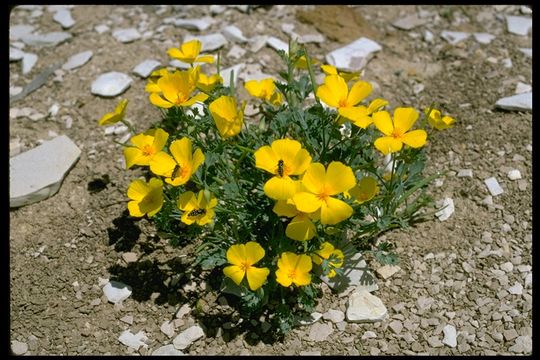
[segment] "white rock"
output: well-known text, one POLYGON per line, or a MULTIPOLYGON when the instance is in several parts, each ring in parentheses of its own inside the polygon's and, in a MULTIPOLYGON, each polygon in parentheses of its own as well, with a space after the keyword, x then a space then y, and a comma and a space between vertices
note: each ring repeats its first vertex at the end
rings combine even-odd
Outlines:
POLYGON ((520 7, 520 12, 525 15, 529 15, 532 14, 532 9, 530 7, 523 5, 521 6, 520 7))
POLYGON ((457 333, 455 327, 452 325, 448 324, 443 328, 444 336, 442 342, 450 347, 456 347, 457 345, 457 333))
POLYGON ((21 39, 25 36, 30 34, 34 31, 35 27, 30 25, 15 25, 9 27, 10 39, 11 40, 17 40, 21 39))
POLYGON ((369 331, 365 331, 361 338, 363 340, 371 338, 376 338, 377 336, 375 332, 371 331, 367 330, 369 331))
POLYGON ((225 6, 221 5, 210 5, 209 9, 212 15, 215 15, 223 13, 223 12, 228 9, 225 6))
POLYGON ((117 281, 109 281, 102 289, 104 294, 107 298, 109 302, 116 304, 128 298, 132 294, 132 290, 130 286, 117 281))
POLYGON ((133 324, 133 316, 129 315, 127 315, 119 319, 121 321, 130 325, 133 324))
POLYGON ((512 68, 512 62, 510 58, 506 58, 501 61, 504 67, 507 68, 512 68))
POLYGON ((173 344, 169 344, 161 347, 157 349, 152 352, 152 356, 159 355, 170 355, 174 356, 175 355, 184 355, 184 353, 179 350, 175 349, 173 344))
POLYGON ((145 79, 146 78, 158 67, 162 64, 158 60, 148 59, 138 64, 133 70, 134 73, 139 76, 145 79))
POLYGON ((135 350, 138 350, 141 346, 146 347, 147 347, 146 341, 148 341, 148 339, 145 335, 144 331, 140 331, 136 334, 132 334, 130 330, 124 330, 121 334, 118 339, 121 343, 135 350))
POLYGON ((434 299, 430 297, 420 296, 417 300, 416 304, 418 309, 420 310, 424 310, 429 309, 434 302, 434 299))
POLYGON ((223 86, 229 87, 228 86, 230 85, 231 75, 234 73, 233 83, 236 85, 238 78, 239 74, 245 66, 244 62, 236 65, 220 71, 220 76, 222 77, 223 81, 223 86))
POLYGON ((22 60, 22 73, 25 74, 29 73, 32 69, 36 63, 38 59, 38 55, 31 53, 24 53, 22 60))
POLYGON ((532 286, 532 274, 533 276, 532 272, 530 273, 528 273, 525 278, 525 288, 528 288, 532 286))
POLYGON ((172 321, 165 321, 161 326, 160 328, 161 332, 162 332, 170 338, 174 336, 175 331, 174 324, 172 321))
POLYGON ((444 39, 450 43, 450 44, 455 45, 460 42, 466 39, 470 36, 470 33, 465 32, 447 31, 442 31, 440 35, 444 39))
POLYGON ((321 356, 321 352, 319 351, 300 351, 299 355, 302 356, 321 356))
POLYGON ((243 57, 246 53, 246 51, 241 47, 237 45, 234 45, 227 54, 227 58, 228 57, 235 59, 239 59, 243 57))
POLYGON ((106 32, 110 30, 110 29, 107 25, 103 24, 102 24, 95 26, 94 29, 98 34, 101 34, 106 32))
POLYGON ((515 341, 514 345, 508 348, 508 350, 517 353, 531 353, 532 351, 532 340, 531 336, 518 336, 515 341))
POLYGON ((288 44, 277 38, 272 36, 271 36, 267 39, 266 44, 272 48, 277 51, 280 50, 284 50, 287 54, 288 50, 288 44))
POLYGON ((249 5, 227 5, 231 8, 234 8, 244 13, 248 12, 249 9, 249 5))
POLYGON ((425 30, 423 38, 425 39, 423 40, 429 43, 432 43, 434 39, 434 37, 433 33, 428 30, 425 30))
POLYGON ((439 219, 440 221, 444 221, 446 220, 454 213, 455 209, 453 199, 449 198, 446 198, 441 201, 437 202, 437 207, 442 207, 444 208, 440 210, 435 213, 435 214, 439 219))
POLYGON ((516 83, 516 87, 515 94, 519 94, 526 93, 532 91, 532 86, 521 82, 516 83))
POLYGON ((237 27, 233 25, 231 25, 222 29, 221 33, 229 40, 233 42, 246 43, 248 40, 243 34, 241 30, 237 27))
POLYGON ((214 33, 208 35, 200 36, 196 36, 186 35, 183 41, 188 41, 193 39, 197 39, 202 42, 202 47, 201 52, 217 50, 222 47, 228 43, 226 38, 220 33, 214 33))
POLYGON ((512 169, 514 170, 510 170, 507 175, 510 180, 517 180, 522 178, 521 175, 520 171, 516 169, 512 169))
POLYGON ((55 46, 67 40, 72 38, 72 34, 65 32, 50 32, 52 33, 40 34, 28 34, 21 37, 21 40, 28 45, 35 46, 55 46))
POLYGON ((196 19, 177 19, 172 23, 177 27, 179 27, 187 29, 194 30, 203 31, 210 27, 215 21, 210 17, 202 17, 204 18, 196 19))
POLYGON ((472 178, 473 176, 473 174, 472 169, 462 169, 458 171, 457 177, 467 177, 472 178))
POLYGON ((513 269, 513 264, 511 262, 507 262, 500 265, 500 269, 506 272, 511 272, 513 269))
POLYGON ((182 70, 191 68, 191 66, 189 64, 182 62, 181 61, 177 59, 174 59, 169 62, 169 66, 177 68, 182 70))
POLYGON ((502 188, 500 186, 495 177, 492 177, 485 179, 484 182, 488 188, 488 189, 492 196, 496 196, 501 194, 504 192, 502 188))
POLYGON ((322 43, 325 41, 325 37, 321 34, 316 33, 318 34, 308 34, 299 36, 297 40, 299 44, 312 43, 322 43))
POLYGON ((297 317, 295 319, 297 324, 304 326, 313 324, 319 320, 324 315, 318 312, 314 312, 310 314, 305 316, 297 317))
POLYGON ((522 295, 523 291, 523 287, 520 283, 516 282, 515 283, 512 287, 511 287, 506 290, 511 294, 516 295, 522 295))
POLYGON ((267 44, 268 36, 264 35, 256 35, 258 36, 254 36, 249 40, 250 46, 250 51, 254 53, 258 52, 260 50, 267 44))
POLYGON ((72 18, 71 13, 69 10, 65 9, 61 9, 54 14, 53 19, 55 21, 61 25, 63 29, 67 29, 72 27, 75 23, 74 19, 72 18))
POLYGON ((52 140, 43 142, 44 143, 30 150, 10 158, 10 167, 9 171, 10 181, 10 207, 18 207, 36 202, 47 198, 53 195, 58 191, 63 180, 67 173, 79 158, 81 151, 67 136, 63 135, 52 140))
POLYGON ((332 322, 337 324, 345 319, 345 315, 342 311, 338 310, 330 309, 327 312, 322 315, 323 319, 332 321, 332 322))
POLYGON ((311 327, 309 334, 309 340, 311 341, 318 342, 325 341, 328 337, 330 335, 333 333, 333 328, 331 324, 329 323, 317 323, 312 326, 311 327))
POLYGON ((380 299, 377 297, 364 290, 364 291, 354 291, 349 298, 347 311, 346 314, 348 320, 354 322, 374 322, 383 320, 387 314, 387 309, 380 299))
POLYGON ((389 264, 378 268, 376 271, 381 277, 386 280, 387 279, 402 269, 399 266, 395 265, 389 265, 389 264))
POLYGON ((102 74, 93 82, 91 86, 91 90, 92 94, 107 97, 113 97, 121 94, 130 87, 132 80, 129 76, 123 73, 112 71, 114 72, 110 72, 102 74))
POLYGON ((380 51, 383 48, 376 42, 364 37, 362 37, 357 40, 341 48, 335 50, 326 55, 326 59, 329 64, 343 71, 349 71, 351 72, 361 70, 368 62, 374 52, 380 51))
POLYGON ((473 33, 473 35, 476 41, 482 44, 489 44, 495 37, 495 36, 488 33, 481 33, 475 32, 477 33, 473 33))
POLYGON ((194 325, 179 334, 173 341, 174 348, 179 350, 183 350, 189 347, 192 343, 201 338, 205 335, 203 329, 198 325, 194 325))
POLYGON ((392 331, 396 334, 399 334, 403 328, 403 325, 401 321, 397 320, 392 320, 394 321, 390 322, 388 326, 389 326, 392 331))
POLYGON ((10 86, 9 91, 10 97, 13 96, 17 95, 22 92, 23 88, 18 86, 10 86))
POLYGON ((25 354, 28 350, 28 346, 26 343, 17 341, 18 340, 12 340, 11 343, 11 349, 14 355, 21 355, 25 354))
POLYGON ((508 110, 525 111, 532 111, 532 91, 525 93, 519 94, 508 97, 502 98, 497 101, 495 105, 500 108, 508 110))
POLYGON ((392 25, 400 29, 405 30, 410 30, 418 26, 420 26, 425 24, 430 21, 429 20, 428 18, 419 18, 417 14, 416 13, 405 17, 403 17, 393 22, 392 25))
POLYGON ((9 61, 17 61, 23 59, 25 52, 24 52, 17 48, 11 47, 10 46, 9 55, 9 61))
POLYGON ((425 85, 421 83, 420 83, 413 85, 413 90, 414 94, 418 94, 424 90, 425 89, 425 85))
POLYGON ((370 292, 378 289, 375 277, 369 270, 367 264, 359 251, 345 261, 342 268, 342 274, 336 274, 333 278, 328 278, 324 276, 320 276, 322 280, 337 293, 345 292, 349 289, 353 290, 360 286, 362 287, 356 290, 366 290, 370 292), (369 284, 364 281, 370 278, 373 283, 369 284))
POLYGON ((57 115, 60 108, 59 104, 56 103, 52 105, 51 106, 48 110, 48 115, 55 117, 57 115))
POLYGON ((89 50, 87 50, 74 55, 70 57, 66 63, 62 65, 62 69, 67 70, 71 70, 80 67, 85 64, 91 59, 93 55, 93 51, 89 50))
POLYGON ((519 50, 527 56, 531 58, 532 58, 532 48, 519 48, 519 50))
POLYGON ((127 43, 132 42, 141 38, 141 35, 136 28, 124 28, 122 29, 118 29, 114 31, 113 30, 112 36, 117 40, 123 43, 127 43))
POLYGON ((527 36, 527 35, 532 28, 532 19, 533 18, 529 17, 506 15, 507 25, 507 29, 510 33, 523 36, 527 36))

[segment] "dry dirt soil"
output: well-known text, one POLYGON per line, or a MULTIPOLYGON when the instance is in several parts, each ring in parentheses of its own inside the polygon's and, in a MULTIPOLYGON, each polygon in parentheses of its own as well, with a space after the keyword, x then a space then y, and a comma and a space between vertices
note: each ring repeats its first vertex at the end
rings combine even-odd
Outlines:
MULTIPOLYGON (((82 151, 80 159, 66 177, 58 193, 48 199, 10 211, 9 263, 10 297, 10 339, 28 344, 27 354, 146 354, 173 341, 159 329, 163 322, 174 319, 178 308, 187 303, 192 310, 176 321, 174 335, 199 322, 207 334, 183 352, 187 354, 296 354, 309 351, 325 355, 429 354, 462 355, 514 354, 516 340, 532 336, 532 288, 525 281, 531 270, 532 220, 532 112, 502 111, 493 106, 500 97, 513 95, 517 82, 532 84, 532 60, 518 49, 532 46, 531 37, 507 33, 505 15, 520 15, 520 6, 271 6, 252 8, 249 13, 232 8, 212 16, 207 6, 82 6, 70 9, 76 24, 68 30, 74 38, 55 47, 26 47, 22 50, 39 55, 32 72, 22 75, 20 62, 10 62, 10 86, 24 86, 48 66, 66 61, 71 55, 91 49, 94 57, 78 70, 56 72, 43 86, 9 107, 30 107, 44 114, 56 102, 60 107, 58 114, 35 121, 24 117, 9 120, 10 142, 18 141, 23 152, 56 135, 67 134, 82 151), (428 173, 449 170, 441 186, 430 186, 434 199, 453 198, 456 212, 444 222, 434 218, 413 228, 388 233, 387 239, 396 243, 401 270, 387 280, 379 279, 376 293, 389 309, 387 319, 377 323, 332 325, 332 333, 322 342, 309 341, 310 326, 298 327, 281 340, 271 340, 258 321, 235 325, 236 318, 212 314, 226 303, 199 274, 189 274, 192 245, 172 249, 147 219, 130 219, 126 209, 126 188, 139 173, 123 169, 121 148, 112 141, 122 136, 106 135, 96 122, 104 113, 113 110, 118 100, 91 95, 90 85, 102 72, 115 71, 128 73, 134 81, 121 97, 129 99, 127 118, 141 131, 160 118, 159 113, 149 102, 144 89, 146 81, 130 73, 139 62, 152 58, 168 64, 167 48, 180 45, 184 35, 213 33, 230 24, 237 25, 248 39, 256 35, 272 35, 288 41, 280 25, 293 23, 298 34, 322 33, 327 41, 307 44, 308 51, 322 62, 327 53, 365 35, 383 47, 366 66, 363 77, 376 85, 373 95, 387 98, 392 106, 413 106, 421 110, 434 102, 458 121, 453 129, 431 135, 428 144, 428 173), (154 34, 124 45, 113 38, 110 30, 100 35, 93 28, 104 23, 112 29, 141 25, 154 34), (134 292, 121 306, 108 303, 101 288, 105 278, 130 284, 134 292), (217 22, 202 33, 168 24, 156 31, 167 17, 195 18, 213 16, 217 22), (439 34, 444 30, 491 33, 497 37, 489 44, 480 44, 472 38, 451 46, 439 34), (124 329, 143 330, 150 341, 136 352, 117 340, 124 329), (392 22, 406 15, 423 12, 431 21, 407 32, 391 26, 392 22), (485 200, 489 193, 483 179, 495 176, 505 191, 486 205, 485 200), (449 323, 458 330, 457 347, 442 345, 443 327, 449 323), (523 180, 511 181, 506 175, 510 169, 519 169, 523 180), (521 295, 506 291, 517 282, 524 286, 521 295), (473 177, 456 177, 459 169, 472 169, 473 177), (138 260, 126 262, 123 253, 134 252, 138 260), (424 40, 425 29, 434 33, 433 43, 424 40), (512 67, 504 67, 503 59, 511 59, 512 67), (417 84, 425 85, 422 92, 414 93, 417 84), (73 118, 72 127, 66 127, 67 116, 73 118), (376 337, 362 336, 371 330, 376 337), (426 298, 434 300, 424 307, 426 298)), ((41 33, 63 30, 44 5, 41 13, 17 8, 10 14, 10 25, 31 24, 41 33)), ((253 54, 245 43, 246 55, 239 60, 222 56, 224 67, 240 62, 257 65, 263 73, 276 74, 282 65, 276 52, 268 46, 253 54)), ((347 298, 326 292, 316 309, 323 314, 330 308, 345 311, 347 298)), ((229 42, 221 53, 226 55, 234 43, 229 42)), ((239 79, 240 97, 247 97, 239 79)))

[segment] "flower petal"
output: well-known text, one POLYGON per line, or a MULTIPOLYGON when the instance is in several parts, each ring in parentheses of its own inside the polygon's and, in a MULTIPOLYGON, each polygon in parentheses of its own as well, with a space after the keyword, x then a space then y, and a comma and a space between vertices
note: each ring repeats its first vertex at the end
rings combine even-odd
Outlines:
POLYGON ((292 283, 292 279, 288 276, 288 271, 285 270, 281 268, 278 268, 275 273, 276 277, 276 281, 281 285, 285 287, 289 287, 292 283))
POLYGON ((374 125, 376 126, 378 130, 382 132, 384 135, 389 136, 393 133, 394 127, 392 120, 389 113, 386 111, 381 111, 373 114, 372 118, 373 118, 374 125))
POLYGON ((192 161, 192 144, 190 138, 184 137, 179 140, 174 140, 171 144, 169 148, 170 151, 177 163, 182 167, 186 166, 191 165, 192 161))
POLYGON ((192 171, 191 169, 192 174, 196 172, 200 165, 204 162, 205 158, 205 157, 201 149, 196 149, 194 153, 193 152, 192 165, 192 171))
POLYGON ((350 189, 355 186, 356 182, 356 178, 351 168, 338 161, 332 161, 329 165, 326 172, 324 182, 328 192, 328 195, 335 195, 346 191, 350 189))
POLYGON ((195 59, 194 62, 201 63, 212 63, 216 60, 215 59, 213 55, 202 55, 204 56, 200 56, 195 59))
POLYGON ((321 218, 320 220, 322 224, 328 224, 333 225, 338 223, 350 217, 353 213, 353 209, 348 204, 341 200, 329 197, 321 206, 321 218))
POLYGON ((356 186, 349 190, 349 194, 355 198, 355 202, 360 204, 364 202, 368 201, 374 197, 379 191, 378 185, 376 180, 373 177, 367 176, 362 178, 356 186))
POLYGON ((265 253, 265 252, 261 245, 256 242, 250 241, 245 244, 246 262, 250 265, 252 265, 256 263, 264 257, 265 253))
POLYGON ((153 92, 149 95, 149 99, 152 104, 159 107, 164 108, 170 108, 175 105, 164 99, 159 95, 155 92, 153 92))
POLYGON ((245 273, 241 268, 242 267, 235 265, 231 265, 233 266, 228 266, 223 269, 223 271, 224 275, 230 278, 238 285, 241 283, 244 277, 245 273))
POLYGON ((303 254, 302 254, 298 256, 297 262, 295 267, 298 273, 299 272, 306 273, 310 271, 312 268, 312 262, 310 256, 303 254))
POLYGON ((418 130, 414 130, 406 133, 402 136, 402 140, 405 144, 414 148, 418 148, 424 146, 426 142, 427 136, 427 134, 425 130, 419 129, 418 130))
POLYGON ((247 277, 249 288, 253 291, 257 290, 259 288, 263 285, 267 278, 270 272, 271 271, 267 268, 261 268, 251 267, 247 269, 247 277))
POLYGON ((149 193, 150 189, 148 185, 144 180, 140 179, 135 179, 137 180, 132 181, 129 186, 127 191, 127 195, 130 199, 138 201, 140 201, 149 193))
POLYGON ((419 117, 419 113, 415 109, 411 107, 400 107, 395 109, 394 114, 394 128, 397 129, 400 133, 404 133, 408 131, 416 121, 419 117))
POLYGON ((367 109, 369 114, 372 114, 378 111, 380 111, 381 108, 387 105, 388 105, 389 102, 388 101, 381 98, 377 98, 373 100, 372 100, 369 105, 367 109))
POLYGON ((291 178, 287 176, 282 178, 278 176, 275 176, 268 180, 265 184, 263 188, 265 194, 272 199, 277 200, 286 200, 292 197, 296 192, 296 184, 291 178))
POLYGON ((375 139, 374 146, 385 155, 396 152, 401 150, 403 143, 395 138, 390 136, 386 136, 375 139))
POLYGON ((298 210, 305 213, 311 213, 319 209, 323 205, 323 201, 318 198, 315 194, 308 192, 300 192, 293 195, 293 200, 298 210))
POLYGON ((136 217, 140 217, 144 216, 144 213, 140 211, 139 206, 139 202, 137 201, 129 201, 127 205, 130 215, 131 216, 136 217))
POLYGON ((229 263, 236 265, 242 265, 245 260, 246 260, 246 256, 245 245, 243 244, 235 244, 237 245, 232 245, 227 251, 226 256, 229 263))
POLYGON ((246 82, 245 82, 244 86, 250 95, 255 97, 259 97, 262 91, 262 85, 259 81, 255 80, 250 80, 246 82))
POLYGON ((294 162, 296 155, 301 149, 301 145, 298 141, 290 139, 280 139, 272 142, 271 147, 278 158, 279 159, 283 160, 286 166, 291 167, 294 162))
POLYGON ((372 91, 372 86, 369 82, 363 81, 357 81, 352 87, 348 95, 347 100, 347 106, 353 106, 357 105, 360 101, 364 100, 372 91))
POLYGON ((311 162, 312 158, 306 149, 300 149, 296 154, 296 155, 290 164, 291 169, 290 170, 290 174, 293 175, 300 175, 304 173, 311 162))
POLYGON ((287 203, 287 201, 283 200, 278 200, 275 204, 272 210, 275 213, 279 216, 292 217, 296 216, 299 212, 294 204, 287 203))
POLYGON ((162 176, 170 177, 172 172, 177 164, 175 160, 168 154, 162 151, 160 151, 154 155, 151 159, 149 163, 150 169, 154 174, 162 176))
POLYGON ((158 152, 162 150, 166 143, 168 139, 169 135, 167 132, 160 128, 157 128, 154 134, 153 146, 156 152, 158 152))
POLYGON ((161 208, 163 204, 163 192, 161 186, 158 188, 153 188, 144 198, 139 204, 139 208, 141 212, 146 213, 148 217, 151 217, 157 213, 161 208))
POLYGON ((142 155, 142 151, 139 149, 135 147, 126 147, 123 149, 124 157, 125 157, 126 169, 130 168, 137 163, 142 155))
POLYGON ((180 104, 182 106, 191 106, 197 102, 204 102, 210 96, 204 93, 198 93, 187 101, 180 104))
MULTIPOLYGON (((326 172, 324 165, 317 163, 311 163, 306 170, 303 176, 302 181, 302 185, 309 191, 313 193, 318 193, 324 185, 325 178, 326 172)), ((316 211, 314 210, 308 211, 309 212, 316 211)))
POLYGON ((313 238, 316 234, 316 228, 307 215, 301 214, 293 218, 287 226, 286 231, 286 236, 294 240, 303 241, 309 240, 313 238))
POLYGON ((199 203, 198 205, 197 199, 195 195, 192 191, 188 191, 184 193, 183 193, 178 197, 177 204, 178 208, 183 211, 188 212, 198 207, 199 203))
POLYGON ((273 149, 270 146, 266 145, 260 148, 254 153, 255 159, 255 165, 256 167, 267 171, 273 174, 276 174, 276 167, 279 160, 273 149))
POLYGON ((181 60, 184 56, 184 54, 179 50, 181 49, 175 48, 169 48, 167 51, 167 53, 170 57, 175 58, 181 60))

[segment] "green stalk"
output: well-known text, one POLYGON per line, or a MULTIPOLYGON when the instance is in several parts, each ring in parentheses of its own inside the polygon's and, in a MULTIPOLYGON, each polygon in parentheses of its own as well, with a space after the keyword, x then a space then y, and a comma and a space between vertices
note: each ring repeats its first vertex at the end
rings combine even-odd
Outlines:
POLYGON ((316 95, 317 86, 315 81, 315 77, 314 74, 310 57, 309 57, 307 52, 305 46, 303 46, 304 54, 306 58, 306 62, 308 67, 308 72, 309 74, 312 87, 313 94, 315 99, 318 105, 319 104, 320 106, 320 101, 316 95))

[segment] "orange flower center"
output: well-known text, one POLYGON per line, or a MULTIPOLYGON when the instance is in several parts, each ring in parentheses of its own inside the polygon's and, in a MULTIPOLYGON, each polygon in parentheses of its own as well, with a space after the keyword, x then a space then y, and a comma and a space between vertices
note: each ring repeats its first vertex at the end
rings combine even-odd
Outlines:
POLYGON ((322 201, 326 201, 329 197, 330 196, 329 193, 330 192, 328 188, 325 185, 319 192, 317 195, 317 198, 322 201))
POLYGON ((394 129, 391 135, 394 139, 399 139, 403 136, 403 132, 398 129, 394 129))
POLYGON ((347 100, 346 98, 342 98, 342 100, 341 98, 338 104, 340 108, 343 107, 347 107, 347 100))
POLYGON ((142 152, 144 156, 148 157, 154 154, 155 152, 155 150, 153 146, 148 144, 146 145, 144 145, 142 149, 142 152))
POLYGON ((287 275, 290 279, 294 279, 296 276, 296 269, 290 269, 287 275))
POLYGON ((243 262, 239 265, 241 269, 243 272, 247 272, 247 270, 252 266, 246 261, 243 262))

